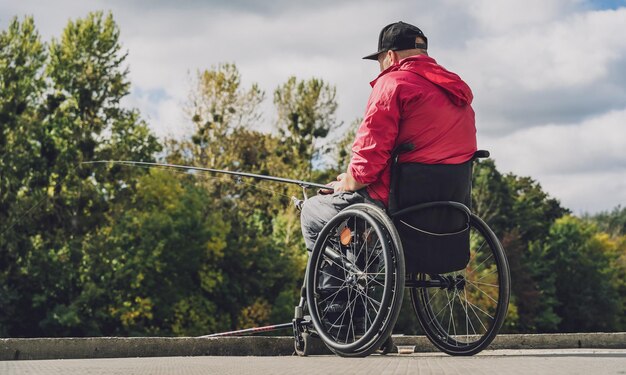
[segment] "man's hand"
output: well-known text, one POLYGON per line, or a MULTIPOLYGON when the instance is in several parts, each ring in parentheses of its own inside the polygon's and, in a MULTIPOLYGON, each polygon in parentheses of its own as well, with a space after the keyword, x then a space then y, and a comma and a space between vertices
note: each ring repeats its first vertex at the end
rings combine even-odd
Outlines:
POLYGON ((330 187, 333 189, 320 189, 319 192, 321 194, 330 194, 334 192, 346 191, 343 185, 343 181, 345 178, 347 174, 345 173, 341 173, 341 174, 337 176, 337 180, 331 182, 326 185, 330 187))
POLYGON ((337 176, 337 180, 326 184, 334 190, 326 189, 320 189, 319 194, 330 194, 334 192, 351 191, 356 191, 368 185, 362 184, 358 182, 348 173, 342 173, 337 176))

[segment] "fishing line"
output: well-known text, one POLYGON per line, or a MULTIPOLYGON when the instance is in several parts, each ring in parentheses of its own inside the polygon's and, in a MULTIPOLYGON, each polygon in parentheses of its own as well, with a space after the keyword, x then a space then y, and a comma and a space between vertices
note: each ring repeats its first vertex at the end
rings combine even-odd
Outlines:
POLYGON ((3 236, 16 225, 25 217, 32 211, 39 206, 45 201, 49 198, 46 193, 46 195, 42 198, 34 205, 16 219, 15 219, 11 225, 2 232, 2 236, 3 236))
MULTIPOLYGON (((180 174, 188 176, 192 176, 201 180, 209 181, 228 182, 233 182, 237 185, 242 185, 267 192, 272 194, 290 199, 291 196, 270 188, 259 186, 259 183, 244 182, 243 178, 255 178, 270 181, 297 184, 304 188, 309 187, 319 187, 323 185, 302 181, 279 178, 271 176, 257 175, 249 173, 217 170, 195 167, 189 167, 174 165, 160 165, 156 163, 101 161, 96 162, 84 162, 80 164, 91 164, 102 163, 147 169, 155 168, 161 170, 174 174, 180 174), (229 174, 231 178, 227 176, 213 176, 197 172, 212 172, 229 174), (187 171, 181 171, 177 169, 187 168, 187 171)), ((20 222, 34 210, 50 198, 47 194, 25 212, 12 221, 11 225, 3 230, 0 234, 3 236, 20 222)))
MULTIPOLYGON (((188 176, 192 176, 200 180, 211 181, 211 180, 221 182, 233 182, 238 185, 243 185, 268 192, 273 193, 271 194, 290 198, 291 196, 269 188, 258 186, 258 184, 244 181, 241 179, 248 176, 227 176, 213 176, 206 174, 201 174, 196 172, 182 171, 164 166, 152 165, 154 166, 136 165, 121 163, 123 164, 117 164, 128 167, 133 167, 145 169, 147 170, 154 169, 162 170, 172 174, 178 174, 188 176)), ((253 178, 252 176, 247 178, 253 178)))

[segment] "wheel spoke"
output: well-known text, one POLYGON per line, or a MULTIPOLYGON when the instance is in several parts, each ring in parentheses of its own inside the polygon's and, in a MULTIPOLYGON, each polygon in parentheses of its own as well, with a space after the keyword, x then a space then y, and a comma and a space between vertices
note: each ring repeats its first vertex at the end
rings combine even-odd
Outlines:
POLYGON ((496 284, 493 284, 481 282, 475 280, 473 281, 467 281, 474 285, 482 285, 492 287, 499 288, 500 286, 496 284))
POLYGON ((474 286, 476 290, 477 290, 486 296, 490 299, 495 303, 498 304, 498 301, 495 299, 490 295, 484 291, 476 285, 474 284, 470 281, 468 281, 468 283, 474 286))
POLYGON ((473 314, 482 327, 484 331, 485 332, 489 331, 483 322, 483 321, 478 314, 477 314, 473 304, 468 301, 468 305, 469 309, 473 314))
POLYGON ((344 256, 341 257, 342 263, 338 263, 338 262, 328 256, 324 255, 324 260, 335 265, 345 273, 350 271, 345 267, 345 260, 344 256))
POLYGON ((472 274, 477 270, 487 261, 493 257, 493 254, 491 254, 477 266, 472 269, 467 275, 468 276, 472 274))
MULTIPOLYGON (((353 304, 356 303, 356 299, 353 301, 348 303, 347 309, 346 309, 349 313, 348 323, 348 327, 346 330, 346 338, 344 342, 347 343, 348 341, 350 330, 352 330, 352 334, 353 339, 355 337, 354 332, 354 328, 353 321, 354 313, 353 304)), ((352 293, 351 287, 348 292, 348 301, 352 300, 351 299, 350 296, 352 293)))
MULTIPOLYGON (((369 269, 369 268, 378 258, 381 253, 382 249, 381 250, 376 252, 377 253, 371 252, 368 253, 375 256, 372 257, 372 260, 366 264, 365 270, 369 269)), ((377 237, 377 238, 376 242, 372 248, 372 249, 376 249, 377 247, 380 243, 380 238, 377 237)))
POLYGON ((468 291, 464 290, 464 297, 465 303, 464 305, 460 295, 461 294, 457 294, 457 295, 465 313, 466 333, 466 342, 469 341, 469 329, 471 326, 473 334, 476 335, 476 331, 469 316, 469 312, 468 309, 469 303, 467 297, 467 292, 468 291))
POLYGON ((479 281, 484 279, 492 275, 497 274, 498 274, 498 272, 497 268, 493 270, 492 271, 482 275, 483 276, 476 280, 474 281, 479 281))
POLYGON ((452 302, 450 305, 450 309, 449 307, 450 312, 450 316, 448 324, 448 333, 450 330, 450 324, 451 322, 454 334, 455 336, 456 334, 456 327, 454 319, 454 307, 456 299, 455 300, 456 290, 453 290, 452 302))
POLYGON ((335 279, 340 281, 345 284, 345 280, 342 279, 336 276, 326 272, 327 271, 321 271, 321 274, 329 276, 335 279))
MULTIPOLYGON (((428 324, 432 324, 439 315, 447 309, 451 302, 448 298, 448 303, 443 306, 436 314, 434 314, 428 323, 428 324)), ((431 304, 430 300, 432 299, 428 297, 425 298, 428 298, 428 302, 425 303, 428 303, 429 305, 431 304)))
MULTIPOLYGON (((481 312, 485 315, 489 317, 492 321, 494 318, 494 317, 476 305, 468 301, 469 305, 474 309, 476 309, 481 312)), ((475 313, 476 317, 481 321, 479 316, 475 313)), ((484 325, 483 326, 484 328, 484 325)))
POLYGON ((346 312, 348 311, 347 307, 337 318, 334 322, 331 323, 331 326, 336 326, 338 321, 341 320, 341 324, 340 325, 342 326, 345 320, 346 312))
POLYGON ((336 296, 343 290, 348 287, 347 286, 335 287, 339 289, 330 295, 323 299, 324 300, 319 301, 319 303, 325 302, 332 297, 333 297, 333 301, 332 299, 331 304, 335 301, 336 296))
POLYGON ((384 284, 378 280, 374 278, 368 278, 367 280, 372 283, 379 284, 377 285, 384 288, 384 284))
POLYGON ((368 330, 368 323, 370 323, 369 326, 372 326, 372 322, 368 313, 367 312, 367 297, 368 299, 367 292, 367 288, 365 294, 361 293, 360 293, 359 297, 361 298, 361 302, 363 306, 363 309, 364 327, 366 333, 368 330))

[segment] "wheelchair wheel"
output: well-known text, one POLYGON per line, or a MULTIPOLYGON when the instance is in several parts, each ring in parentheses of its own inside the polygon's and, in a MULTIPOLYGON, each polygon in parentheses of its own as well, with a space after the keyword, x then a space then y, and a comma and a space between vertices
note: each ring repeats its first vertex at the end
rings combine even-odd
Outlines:
POLYGON ((327 223, 320 233, 309 261, 306 284, 307 304, 315 330, 329 349, 341 356, 367 356, 380 348, 390 335, 399 313, 401 305, 405 278, 404 261, 401 244, 393 226, 382 210, 367 204, 352 205, 339 213, 327 223))
POLYGON ((487 347, 496 336, 504 321, 508 307, 510 292, 510 277, 508 264, 503 248, 495 235, 487 225, 475 215, 471 215, 470 224, 470 261, 464 270, 438 275, 420 274, 416 275, 416 282, 423 285, 411 289, 411 297, 413 306, 421 326, 432 343, 442 351, 451 355, 473 355, 487 347))

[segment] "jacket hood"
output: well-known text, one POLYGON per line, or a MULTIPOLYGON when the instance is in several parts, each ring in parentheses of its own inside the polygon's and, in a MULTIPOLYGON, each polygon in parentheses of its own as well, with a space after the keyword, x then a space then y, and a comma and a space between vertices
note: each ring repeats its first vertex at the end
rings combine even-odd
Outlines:
POLYGON ((423 55, 407 57, 397 64, 382 72, 379 77, 391 71, 409 71, 415 73, 439 87, 445 91, 452 102, 459 106, 471 104, 473 100, 473 94, 469 86, 456 74, 447 70, 438 64, 433 58, 423 55))

